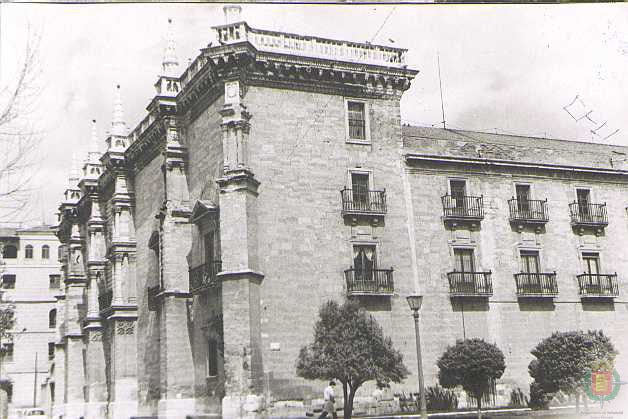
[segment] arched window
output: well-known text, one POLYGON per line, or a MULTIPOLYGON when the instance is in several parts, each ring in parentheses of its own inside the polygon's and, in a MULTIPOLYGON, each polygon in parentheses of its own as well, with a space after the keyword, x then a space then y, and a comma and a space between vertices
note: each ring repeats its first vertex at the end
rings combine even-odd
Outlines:
POLYGON ((5 245, 3 249, 3 258, 8 259, 13 259, 17 258, 17 247, 13 245, 5 245))
POLYGON ((32 259, 33 257, 33 246, 31 245, 26 245, 25 248, 25 258, 28 259, 32 259))
POLYGON ((49 313, 49 328, 55 328, 56 326, 56 316, 57 312, 56 309, 52 309, 49 313))
POLYGON ((42 259, 49 259, 49 246, 47 245, 43 245, 42 248, 42 259))

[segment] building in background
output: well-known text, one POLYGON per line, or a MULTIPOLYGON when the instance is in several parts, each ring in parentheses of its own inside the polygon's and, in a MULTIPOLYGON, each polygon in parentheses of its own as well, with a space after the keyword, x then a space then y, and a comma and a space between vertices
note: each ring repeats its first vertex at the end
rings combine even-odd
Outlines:
MULTIPOLYGON (((410 372, 417 369, 413 320, 404 297, 417 293, 424 295, 421 323, 426 383, 437 384, 436 360, 450 344, 463 337, 480 337, 497 344, 506 354, 507 374, 497 383, 498 395, 507 398, 511 388, 528 389, 530 349, 555 330, 604 329, 620 350, 617 369, 627 368, 626 255, 628 166, 624 158, 627 148, 443 129, 401 127, 400 99, 418 72, 405 67, 403 49, 254 29, 240 19, 238 6, 226 6, 227 24, 216 28, 220 45, 209 46, 180 74, 171 33, 168 37, 162 72, 146 117, 129 133, 126 128, 119 85, 106 150, 101 156, 95 134, 81 172, 73 170, 60 210, 58 236, 61 242, 64 292, 58 310, 63 312, 50 380, 56 390, 51 412, 55 418, 127 418, 133 416, 175 417, 213 415, 227 418, 303 414, 312 399, 320 398, 323 385, 296 377, 295 364, 301 346, 310 341, 320 305, 330 299, 356 298, 380 323, 402 353, 410 372)), ((362 388, 357 409, 377 409, 370 384, 362 388)), ((418 381, 414 373, 389 392, 415 392, 418 381)))
POLYGON ((49 226, 26 228, 0 228, 0 245, 2 249, 2 265, 0 265, 1 288, 4 304, 13 305, 15 313, 15 325, 12 331, 13 338, 11 342, 2 342, 2 352, 0 356, 0 369, 2 377, 7 377, 13 382, 12 399, 9 408, 10 415, 17 415, 26 409, 46 404, 48 387, 46 380, 49 370, 49 359, 53 357, 57 323, 57 295, 60 289, 61 275, 58 253, 59 242, 55 234, 55 229, 49 226), (40 391, 43 385, 45 392, 40 391))

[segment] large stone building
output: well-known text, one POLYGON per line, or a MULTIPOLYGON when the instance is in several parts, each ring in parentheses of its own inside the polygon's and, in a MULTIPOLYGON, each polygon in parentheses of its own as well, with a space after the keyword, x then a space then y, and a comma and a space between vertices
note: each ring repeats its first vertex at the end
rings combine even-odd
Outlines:
POLYGON ((14 311, 15 325, 9 332, 13 339, 3 341, 0 356, 0 377, 9 379, 12 383, 12 398, 9 408, 11 414, 16 415, 28 408, 38 407, 46 404, 46 394, 42 394, 42 387, 45 383, 48 372, 49 357, 53 354, 57 323, 56 296, 60 292, 61 272, 57 254, 60 243, 55 235, 55 229, 49 226, 41 226, 26 228, 0 228, 0 246, 2 253, 0 268, 2 301, 3 306, 12 306, 14 311))
MULTIPOLYGON (((529 349, 556 330, 603 328, 619 348, 618 369, 626 368, 628 317, 624 286, 628 268, 625 249, 628 175, 625 158, 628 148, 441 129, 401 126, 400 98, 418 72, 405 67, 403 49, 254 29, 239 19, 237 6, 226 7, 227 24, 215 28, 220 44, 207 47, 180 75, 171 35, 148 115, 129 134, 125 128, 119 87, 106 153, 100 156, 96 137, 81 175, 73 175, 61 207, 58 235, 63 245, 64 295, 59 298, 60 325, 51 380, 57 390, 51 413, 68 418, 211 415, 229 418, 279 414, 281 402, 318 398, 323 384, 296 378, 295 363, 300 347, 310 339, 320 304, 330 299, 356 298, 375 316, 403 354, 410 372, 417 368, 413 322, 405 297, 418 292, 425 296, 421 319, 426 384, 437 382, 436 358, 458 338, 479 336, 501 346, 508 366, 499 388, 528 388, 529 349)), ((415 373, 392 390, 409 392, 418 387, 415 373)), ((305 413, 303 405, 291 413, 305 413)))

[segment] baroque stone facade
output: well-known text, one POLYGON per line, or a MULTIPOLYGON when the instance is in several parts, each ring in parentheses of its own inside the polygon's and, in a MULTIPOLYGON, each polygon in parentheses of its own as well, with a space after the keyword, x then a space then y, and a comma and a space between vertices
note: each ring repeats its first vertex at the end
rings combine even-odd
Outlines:
MULTIPOLYGON (((436 358, 458 338, 478 336, 497 343, 506 354, 508 369, 500 385, 527 389, 529 350, 554 330, 603 328, 619 347, 618 369, 627 368, 625 282, 628 266, 623 245, 627 233, 625 161, 616 158, 628 149, 544 139, 401 126, 400 98, 418 72, 405 67, 403 49, 258 30, 237 19, 239 6, 227 6, 228 24, 216 27, 220 45, 206 47, 179 77, 171 34, 162 71, 145 119, 129 134, 125 129, 119 88, 106 152, 100 157, 95 139, 81 176, 73 175, 60 210, 59 237, 63 245, 64 297, 58 300, 65 314, 56 351, 53 377, 58 393, 50 413, 67 418, 183 417, 188 416, 257 417, 289 412, 282 401, 319 399, 322 384, 296 378, 295 365, 300 346, 310 340, 320 305, 328 299, 358 298, 402 352, 409 371, 417 371, 413 321, 404 297, 418 292, 425 296, 421 316, 426 384, 437 383, 436 358)), ((392 391, 413 391, 418 384, 414 373, 392 391)), ((303 414, 306 407, 300 404, 291 414, 303 414)))

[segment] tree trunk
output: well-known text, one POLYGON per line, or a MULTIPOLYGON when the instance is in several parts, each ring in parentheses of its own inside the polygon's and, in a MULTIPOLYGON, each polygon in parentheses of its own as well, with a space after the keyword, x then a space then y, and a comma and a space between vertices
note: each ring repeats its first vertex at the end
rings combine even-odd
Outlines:
POLYGON ((576 413, 579 413, 580 411, 580 395, 577 391, 575 394, 576 402, 576 413))
POLYGON ((478 419, 482 419, 481 402, 482 397, 481 394, 478 398, 477 396, 477 407, 478 419))
POLYGON ((344 418, 346 419, 347 417, 346 415, 347 409, 348 395, 349 397, 348 384, 345 382, 343 382, 343 406, 344 418))
POLYGON ((344 419, 351 419, 352 416, 353 404, 355 393, 357 389, 350 388, 349 393, 348 399, 345 399, 344 404, 344 419))
POLYGON ((4 419, 8 418, 8 394, 6 390, 4 389, 0 389, 0 419, 4 419))

